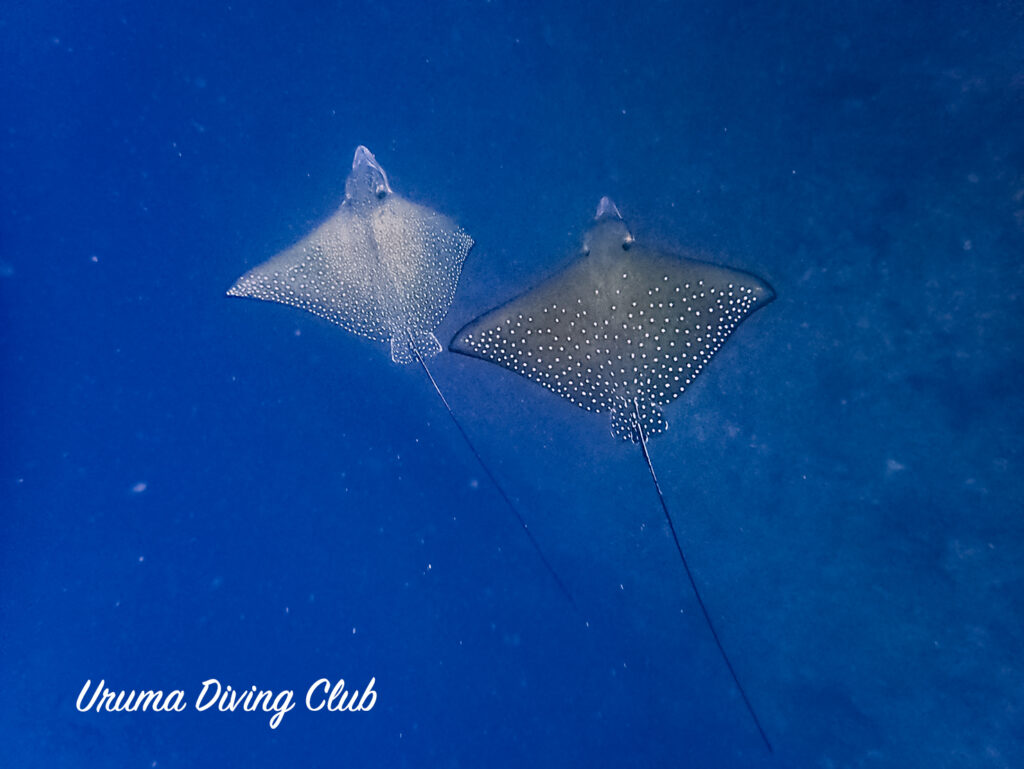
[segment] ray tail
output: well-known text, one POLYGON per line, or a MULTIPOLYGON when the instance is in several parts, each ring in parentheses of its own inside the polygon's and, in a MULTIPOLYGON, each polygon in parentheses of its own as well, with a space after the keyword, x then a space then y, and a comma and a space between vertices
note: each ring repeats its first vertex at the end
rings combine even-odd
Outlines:
POLYGON ((579 609, 574 598, 545 555, 540 545, 529 528, 525 520, 483 459, 447 401, 442 391, 434 378, 425 361, 416 348, 412 347, 412 351, 425 373, 451 419, 485 474, 513 514, 533 547, 539 558, 563 594, 578 614, 579 609))
POLYGON ((773 748, 743 687, 715 628, 685 556, 664 496, 655 472, 648 450, 646 432, 640 419, 639 407, 634 400, 634 415, 636 419, 636 430, 643 455, 653 481, 662 508, 689 583, 716 645, 742 699, 768 751, 773 753, 773 748))

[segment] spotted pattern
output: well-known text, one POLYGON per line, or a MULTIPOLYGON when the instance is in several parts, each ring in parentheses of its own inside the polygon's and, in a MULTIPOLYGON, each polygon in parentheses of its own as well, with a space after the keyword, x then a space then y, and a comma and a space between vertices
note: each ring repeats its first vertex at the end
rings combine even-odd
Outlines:
POLYGON ((660 407, 677 399, 705 368, 740 322, 773 296, 770 288, 757 278, 746 273, 688 259, 666 256, 635 245, 625 251, 617 231, 590 233, 592 243, 589 254, 532 291, 467 325, 452 342, 452 350, 491 361, 538 383, 587 411, 610 412, 613 434, 625 440, 639 440, 639 428, 650 436, 668 428, 660 407))
POLYGON ((295 245, 243 275, 228 291, 229 295, 279 302, 310 312, 359 335, 391 344, 392 358, 401 364, 413 361, 412 348, 429 358, 442 350, 434 333, 452 303, 464 260, 474 240, 446 216, 390 193, 370 204, 355 205, 348 199, 332 217, 295 245))

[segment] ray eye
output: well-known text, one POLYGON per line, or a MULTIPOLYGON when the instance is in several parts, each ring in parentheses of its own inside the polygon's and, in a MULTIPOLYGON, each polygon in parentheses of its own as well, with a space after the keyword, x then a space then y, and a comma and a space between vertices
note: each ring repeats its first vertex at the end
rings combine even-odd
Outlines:
POLYGON ((386 187, 382 186, 378 186, 376 191, 376 195, 378 199, 382 199, 386 196, 387 192, 386 187))
POLYGON ((631 246, 633 241, 631 240, 625 240, 622 244, 622 248, 625 252, 629 250, 631 246))

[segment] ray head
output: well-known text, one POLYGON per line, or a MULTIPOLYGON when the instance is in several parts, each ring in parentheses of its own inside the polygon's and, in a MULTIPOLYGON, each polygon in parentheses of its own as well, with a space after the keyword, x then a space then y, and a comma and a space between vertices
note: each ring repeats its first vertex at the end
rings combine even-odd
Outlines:
POLYGON ((360 144, 355 151, 351 170, 345 184, 346 202, 356 206, 376 204, 385 198, 393 192, 389 184, 386 173, 369 149, 360 144))
POLYGON ((599 202, 595 217, 595 222, 584 235, 582 246, 582 252, 585 256, 590 255, 596 246, 608 246, 626 251, 630 249, 634 242, 633 235, 624 221, 618 208, 609 197, 603 196, 599 202))

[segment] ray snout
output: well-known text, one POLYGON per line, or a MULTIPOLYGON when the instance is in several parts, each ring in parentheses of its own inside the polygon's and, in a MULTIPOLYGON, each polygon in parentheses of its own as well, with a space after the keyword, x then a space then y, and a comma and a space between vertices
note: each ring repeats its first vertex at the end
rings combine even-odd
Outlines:
POLYGON ((600 200, 596 211, 595 220, 601 220, 607 218, 617 219, 622 220, 621 214, 615 203, 607 196, 603 196, 600 200))
POLYGON ((365 145, 359 145, 356 149, 354 154, 352 167, 354 169, 364 165, 378 166, 377 162, 371 151, 365 145))

